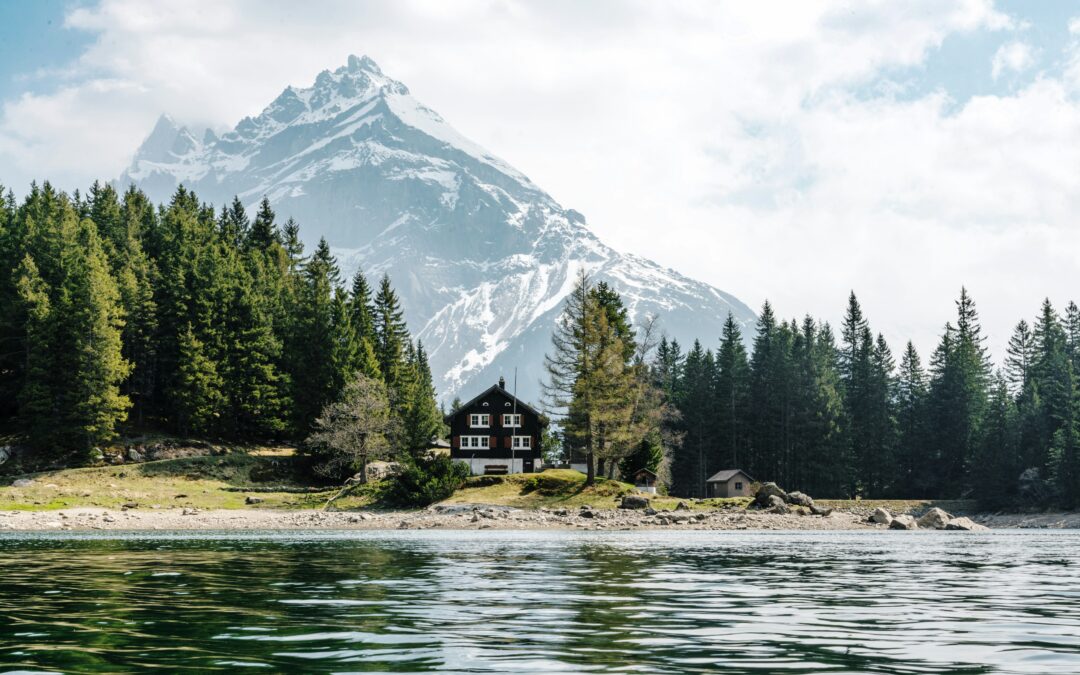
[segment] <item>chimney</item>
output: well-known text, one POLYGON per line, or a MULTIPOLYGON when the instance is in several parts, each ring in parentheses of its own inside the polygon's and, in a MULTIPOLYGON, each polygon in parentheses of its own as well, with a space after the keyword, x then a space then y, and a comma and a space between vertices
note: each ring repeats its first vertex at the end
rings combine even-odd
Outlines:
POLYGON ((498 385, 501 389, 505 390, 506 386, 505 385, 505 381, 504 377, 500 376, 498 383, 498 385))

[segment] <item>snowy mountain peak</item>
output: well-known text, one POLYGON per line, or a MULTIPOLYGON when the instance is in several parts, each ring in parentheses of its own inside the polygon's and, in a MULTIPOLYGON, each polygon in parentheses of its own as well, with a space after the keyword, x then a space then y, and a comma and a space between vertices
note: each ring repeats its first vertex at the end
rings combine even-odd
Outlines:
POLYGON ((412 331, 423 340, 442 396, 465 395, 517 368, 524 398, 537 400, 543 360, 554 322, 580 268, 610 282, 622 293, 632 316, 660 313, 664 329, 682 341, 718 335, 729 310, 746 326, 755 315, 736 298, 637 256, 622 255, 603 244, 588 228, 581 213, 566 209, 517 170, 454 130, 441 116, 412 97, 405 85, 390 78, 368 57, 349 56, 345 66, 321 72, 309 88, 286 87, 258 116, 244 119, 220 138, 208 133, 201 142, 166 116, 159 122, 119 182, 138 184, 157 201, 166 201, 181 182, 205 200, 224 205, 236 194, 249 206, 267 195, 281 218, 294 217, 310 243, 325 235, 346 269, 361 269, 371 278, 388 272, 402 297, 412 331))
POLYGON ((382 76, 382 72, 376 62, 366 55, 359 57, 355 55, 349 55, 347 62, 347 69, 354 72, 361 71, 365 71, 382 76))
POLYGON ((159 118, 152 132, 140 147, 136 155, 136 160, 141 159, 158 162, 170 161, 188 154, 200 145, 187 129, 179 125, 168 114, 163 114, 159 118))

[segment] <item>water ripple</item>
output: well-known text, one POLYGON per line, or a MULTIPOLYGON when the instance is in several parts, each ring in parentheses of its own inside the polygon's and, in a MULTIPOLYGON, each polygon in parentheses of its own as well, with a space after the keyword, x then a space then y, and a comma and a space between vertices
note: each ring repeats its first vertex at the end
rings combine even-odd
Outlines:
POLYGON ((473 532, 108 534, 0 535, 0 672, 77 672, 208 671, 550 673, 559 672, 740 673, 1080 673, 1080 532, 1024 532, 973 536, 949 533, 473 532))

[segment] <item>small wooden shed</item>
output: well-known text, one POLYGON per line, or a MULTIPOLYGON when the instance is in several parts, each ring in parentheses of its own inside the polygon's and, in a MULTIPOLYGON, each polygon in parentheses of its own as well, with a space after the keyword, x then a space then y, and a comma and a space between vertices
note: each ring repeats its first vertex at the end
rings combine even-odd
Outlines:
POLYGON ((751 496, 751 485, 755 481, 750 475, 739 469, 721 470, 707 480, 707 496, 719 498, 751 496))
POLYGON ((656 493, 657 476, 653 471, 643 468, 636 471, 633 476, 635 487, 638 491, 654 494, 656 493))

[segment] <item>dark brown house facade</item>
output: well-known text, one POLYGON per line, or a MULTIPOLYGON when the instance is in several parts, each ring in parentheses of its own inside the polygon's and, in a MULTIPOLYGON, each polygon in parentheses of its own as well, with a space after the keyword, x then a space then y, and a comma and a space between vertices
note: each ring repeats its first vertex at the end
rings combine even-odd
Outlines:
POLYGON ((538 472, 542 467, 540 440, 546 420, 536 409, 513 396, 506 388, 504 379, 500 377, 500 381, 444 418, 450 429, 451 458, 468 464, 473 475, 538 472))

